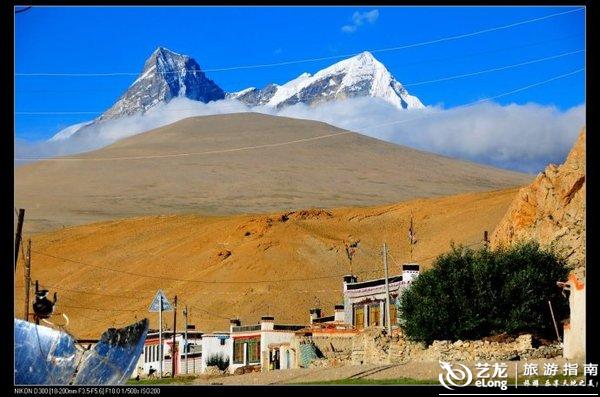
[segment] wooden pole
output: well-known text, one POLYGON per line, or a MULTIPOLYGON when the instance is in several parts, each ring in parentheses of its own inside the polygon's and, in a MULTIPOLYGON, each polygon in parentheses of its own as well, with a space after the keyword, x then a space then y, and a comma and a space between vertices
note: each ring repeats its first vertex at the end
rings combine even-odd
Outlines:
POLYGON ((162 310, 163 306, 162 293, 159 298, 159 378, 162 378, 163 374, 163 361, 164 357, 163 352, 162 328, 162 310))
POLYGON ((413 234, 413 216, 411 211, 410 226, 410 260, 412 263, 413 257, 413 243, 414 239, 413 234))
POLYGON ((23 209, 19 209, 18 214, 18 218, 17 229, 15 239, 15 272, 16 270, 21 242, 22 226, 23 226, 25 210, 23 209))
POLYGON ((31 239, 28 239, 28 243, 25 261, 24 277, 25 277, 24 308, 24 317, 25 321, 29 321, 30 288, 31 282, 30 272, 31 266, 31 239))
POLYGON ((389 280, 388 276, 387 255, 387 247, 385 242, 383 245, 383 259, 385 279, 386 293, 386 320, 388 335, 391 335, 390 306, 390 301, 389 280))
MULTIPOLYGON (((39 282, 37 279, 35 282, 35 289, 36 295, 39 290, 39 282)), ((33 316, 35 317, 35 321, 36 325, 39 325, 40 321, 38 317, 37 316, 33 316)))
POLYGON ((552 305, 550 300, 548 300, 548 302, 553 323, 557 337, 558 341, 561 342, 562 342, 557 325, 553 311, 552 305))
POLYGON ((185 321, 184 342, 184 354, 185 370, 186 376, 188 373, 188 359, 187 355, 188 351, 188 310, 187 305, 186 305, 183 313, 185 317, 185 321))
POLYGON ((173 334, 172 339, 171 356, 172 364, 171 377, 173 378, 175 375, 175 369, 176 371, 175 362, 175 355, 179 353, 178 352, 176 346, 176 330, 177 308, 177 295, 175 295, 174 300, 174 308, 173 313, 174 311, 173 319, 174 323, 173 324, 173 334))

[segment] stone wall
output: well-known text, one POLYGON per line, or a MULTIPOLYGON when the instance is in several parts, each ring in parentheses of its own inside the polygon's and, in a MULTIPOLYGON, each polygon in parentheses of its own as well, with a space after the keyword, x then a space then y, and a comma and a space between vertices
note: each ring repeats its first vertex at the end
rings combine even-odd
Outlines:
POLYGON ((310 366, 331 367, 329 366, 348 365, 373 364, 377 365, 400 364, 408 362, 467 361, 505 361, 556 357, 562 355, 562 347, 558 344, 534 347, 531 335, 523 335, 503 341, 478 340, 472 341, 435 341, 427 347, 420 343, 408 341, 397 329, 392 335, 387 335, 382 329, 366 329, 351 338, 332 335, 313 340, 324 357, 314 361, 310 366))

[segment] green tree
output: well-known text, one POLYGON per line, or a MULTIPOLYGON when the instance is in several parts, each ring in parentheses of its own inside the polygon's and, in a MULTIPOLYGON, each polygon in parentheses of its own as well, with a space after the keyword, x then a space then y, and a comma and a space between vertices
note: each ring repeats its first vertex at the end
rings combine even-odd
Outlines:
POLYGON ((555 333, 548 305, 549 299, 552 303, 557 323, 568 317, 568 304, 555 282, 566 279, 568 272, 564 260, 552 251, 540 248, 539 244, 532 241, 494 250, 484 249, 476 250, 453 246, 451 251, 438 257, 430 270, 419 276, 400 298, 399 310, 400 324, 409 338, 429 344, 434 340, 475 339, 504 332, 513 335, 525 332, 553 338, 555 333))

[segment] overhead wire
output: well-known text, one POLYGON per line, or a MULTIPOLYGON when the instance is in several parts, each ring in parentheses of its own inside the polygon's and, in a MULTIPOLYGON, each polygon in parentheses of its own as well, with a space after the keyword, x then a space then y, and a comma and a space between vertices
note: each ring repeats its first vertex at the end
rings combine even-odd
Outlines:
MULTIPOLYGON (((570 10, 551 14, 525 20, 504 25, 497 26, 476 31, 429 40, 399 46, 367 50, 372 53, 378 53, 395 51, 429 45, 471 37, 491 32, 515 27, 584 10, 586 9, 582 7, 570 10)), ((303 63, 322 61, 326 60, 346 58, 360 54, 361 52, 301 59, 279 62, 267 63, 248 65, 240 65, 227 67, 211 68, 197 71, 204 72, 217 72, 246 69, 282 66, 303 63)), ((46 73, 37 72, 33 73, 15 73, 15 76, 58 76, 81 77, 87 77, 92 76, 96 77, 105 76, 135 76, 139 74, 138 72, 89 73, 46 73)), ((171 73, 179 73, 178 71, 171 73)))
MULTIPOLYGON (((511 64, 478 71, 442 77, 434 79, 402 84, 403 87, 417 86, 422 85, 448 81, 495 72, 523 66, 547 61, 557 59, 571 55, 581 53, 587 51, 584 49, 580 49, 559 54, 511 64)), ((96 114, 103 113, 97 110, 95 111, 16 111, 15 114, 20 115, 73 115, 96 114)), ((237 109, 247 107, 247 105, 241 103, 239 104, 232 104, 228 106, 220 106, 218 110, 237 109)), ((190 108, 175 109, 162 109, 162 111, 171 112, 193 111, 198 109, 190 108)))
MULTIPOLYGON (((435 115, 437 113, 429 113, 412 118, 398 120, 367 126, 349 131, 345 131, 289 141, 219 150, 215 150, 196 152, 179 153, 160 155, 131 156, 113 157, 20 157, 13 159, 16 161, 32 161, 36 160, 55 161, 105 161, 128 160, 156 159, 182 157, 201 155, 222 154, 257 149, 277 147, 298 143, 314 141, 332 137, 350 134, 357 132, 363 132, 369 129, 410 122, 435 115)), ((454 107, 453 110, 465 108, 523 91, 580 73, 586 69, 584 67, 576 70, 534 83, 512 90, 465 104, 454 107)))

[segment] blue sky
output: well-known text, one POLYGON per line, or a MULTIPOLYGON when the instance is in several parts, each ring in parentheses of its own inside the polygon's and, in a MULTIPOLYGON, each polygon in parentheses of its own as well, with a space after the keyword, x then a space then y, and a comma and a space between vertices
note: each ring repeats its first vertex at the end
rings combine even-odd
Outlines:
MULTIPOLYGON (((297 7, 172 7, 36 7, 16 16, 15 67, 17 73, 88 73, 139 72, 146 59, 157 46, 163 46, 194 57, 204 69, 332 56, 374 49, 398 46, 471 32, 573 9, 569 7, 297 7), (354 12, 367 13, 364 17, 353 18, 354 12)), ((411 83, 519 63, 585 48, 584 10, 532 23, 456 40, 397 51, 374 54, 401 82, 427 105, 441 104, 448 108, 508 91, 584 67, 585 53, 580 53, 553 60, 467 78, 410 87, 411 83)), ((109 107, 133 81, 136 76, 78 77, 15 76, 16 111, 53 112, 102 111, 109 107)), ((270 82, 283 83, 306 71, 312 73, 335 62, 329 60, 282 66, 214 72, 207 74, 227 92, 253 86, 261 87, 270 82)), ((576 75, 499 99, 500 104, 510 103, 552 105, 564 110, 585 102, 584 74, 576 75)), ((93 119, 96 115, 16 115, 16 136, 21 139, 36 140, 48 138, 62 128, 80 121, 93 119)))

